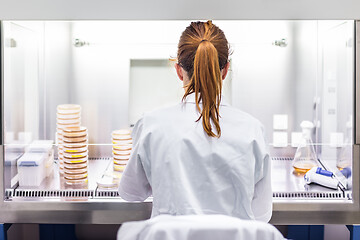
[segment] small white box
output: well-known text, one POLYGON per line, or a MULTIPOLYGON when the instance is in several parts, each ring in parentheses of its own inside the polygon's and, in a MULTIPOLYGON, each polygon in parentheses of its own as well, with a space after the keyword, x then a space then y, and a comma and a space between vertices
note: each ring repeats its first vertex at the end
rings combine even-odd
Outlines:
POLYGON ((287 130, 288 128, 288 115, 286 114, 277 114, 273 115, 273 129, 276 130, 287 130))
POLYGON ((288 145, 288 136, 287 132, 273 132, 273 146, 276 147, 287 147, 288 145))
POLYGON ((46 173, 45 162, 48 157, 47 153, 26 152, 22 157, 18 160, 17 165, 19 180, 19 186, 39 186, 46 176, 46 173))
POLYGON ((29 143, 32 141, 32 133, 30 132, 19 132, 18 135, 18 140, 28 144, 29 143))
POLYGON ((45 152, 50 153, 52 149, 53 145, 52 147, 53 141, 51 140, 38 140, 34 141, 29 145, 28 150, 30 152, 45 152))

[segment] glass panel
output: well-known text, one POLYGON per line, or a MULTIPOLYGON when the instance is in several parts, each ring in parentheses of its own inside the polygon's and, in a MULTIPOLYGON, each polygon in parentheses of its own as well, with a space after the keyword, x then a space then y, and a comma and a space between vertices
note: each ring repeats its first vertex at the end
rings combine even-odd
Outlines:
MULTIPOLYGON (((5 37, 4 90, 6 162, 13 162, 5 169, 6 188, 27 189, 59 189, 80 188, 94 190, 101 184, 116 182, 121 173, 113 170, 113 164, 127 160, 113 159, 118 153, 119 135, 127 141, 131 141, 124 132, 111 135, 114 130, 130 129, 143 112, 175 102, 180 102, 183 94, 182 82, 178 80, 171 59, 176 57, 178 38, 190 21, 85 21, 75 22, 39 21, 11 22, 4 22, 5 37), (33 155, 24 158, 36 157, 45 167, 37 186, 26 186, 17 182, 20 177, 16 170, 30 170, 27 162, 17 168, 16 163, 24 152, 41 152, 45 156, 33 155), (86 171, 88 181, 84 186, 65 184, 65 177, 58 171, 67 171, 65 157, 71 155, 86 155, 88 159, 86 171), (87 138, 74 150, 73 145, 64 143, 71 137, 63 129, 66 124, 80 124, 86 127, 86 134, 78 133, 77 138, 87 138), (75 104, 81 106, 81 111, 66 110, 56 107, 62 104, 75 104), (55 168, 53 174, 48 166, 55 168), (39 140, 49 140, 45 142, 34 142, 39 140)), ((293 158, 302 138, 302 122, 307 121, 314 127, 307 127, 320 166, 336 173, 338 177, 344 177, 337 171, 349 167, 351 171, 353 124, 353 80, 354 50, 353 21, 214 21, 226 34, 232 49, 230 72, 224 82, 223 95, 233 106, 251 114, 260 120, 265 128, 273 165, 273 189, 275 193, 302 192, 343 192, 314 184, 306 185, 303 174, 293 170, 293 158)))
POLYGON ((5 81, 4 86, 4 97, 5 101, 4 108, 4 115, 5 144, 12 143, 5 147, 5 183, 6 187, 11 187, 15 185, 16 181, 9 181, 17 175, 16 161, 24 153, 26 145, 30 143, 31 139, 37 139, 39 136, 39 110, 40 106, 39 95, 39 77, 38 73, 39 63, 39 58, 37 36, 35 32, 25 26, 19 25, 15 23, 7 23, 5 26, 5 50, 4 75, 5 79, 11 79, 11 81, 5 81))

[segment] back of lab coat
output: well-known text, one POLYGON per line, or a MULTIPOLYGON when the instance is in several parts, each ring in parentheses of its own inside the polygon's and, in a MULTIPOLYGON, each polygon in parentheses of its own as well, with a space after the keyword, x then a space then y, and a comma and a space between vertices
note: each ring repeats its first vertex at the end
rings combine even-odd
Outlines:
POLYGON ((129 162, 122 177, 119 189, 120 196, 129 201, 142 201, 153 194, 153 207, 152 216, 163 214, 179 215, 196 214, 222 214, 237 217, 243 219, 253 219, 267 221, 271 218, 272 208, 272 195, 270 175, 270 161, 264 139, 263 127, 260 122, 248 114, 232 107, 222 101, 220 107, 220 114, 221 138, 209 137, 204 131, 201 120, 196 122, 199 116, 195 106, 194 94, 188 96, 185 102, 169 107, 147 113, 138 122, 133 130, 134 145, 129 162))

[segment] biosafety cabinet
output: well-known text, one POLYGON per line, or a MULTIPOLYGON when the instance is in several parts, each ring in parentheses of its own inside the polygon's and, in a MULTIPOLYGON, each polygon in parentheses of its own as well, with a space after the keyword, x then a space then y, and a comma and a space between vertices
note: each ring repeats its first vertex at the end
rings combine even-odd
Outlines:
MULTIPOLYGON (((121 169, 115 169, 117 139, 114 135, 129 132, 144 112, 166 105, 180 102, 183 95, 182 82, 178 80, 174 69, 178 41, 181 33, 191 21, 171 21, 108 21, 1 21, 1 154, 0 169, 2 180, 1 185, 0 221, 12 223, 117 223, 148 218, 151 213, 151 197, 144 202, 126 202, 118 196, 116 185, 121 175, 121 169), (61 127, 73 122, 84 127, 86 133, 75 137, 86 137, 81 157, 86 157, 86 170, 80 179, 86 179, 80 184, 64 174, 74 165, 67 165, 66 160, 72 153, 63 149, 65 138, 74 139, 61 127)), ((273 213, 272 224, 327 224, 331 223, 350 224, 360 223, 359 190, 360 119, 359 98, 359 74, 360 22, 351 20, 305 20, 287 21, 213 20, 225 32, 231 47, 230 70, 223 86, 223 97, 233 106, 251 114, 263 123, 272 163, 273 213), (302 144, 304 123, 308 123, 307 132, 311 142, 309 150, 314 151, 319 167, 333 173, 326 180, 336 182, 335 187, 325 182, 304 178, 304 174, 294 168, 294 158, 302 144)))

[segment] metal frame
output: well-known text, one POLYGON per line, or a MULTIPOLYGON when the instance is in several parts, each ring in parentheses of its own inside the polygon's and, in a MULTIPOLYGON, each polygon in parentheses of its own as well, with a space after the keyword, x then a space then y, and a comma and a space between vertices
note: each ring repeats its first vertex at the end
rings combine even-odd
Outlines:
MULTIPOLYGON (((150 217, 152 205, 151 201, 145 202, 126 202, 120 199, 95 199, 86 202, 48 201, 41 201, 37 202, 31 201, 4 201, 5 192, 4 185, 4 174, 0 183, 0 223, 73 223, 96 224, 118 224, 126 221, 146 219, 150 217)), ((360 101, 360 53, 358 52, 360 48, 360 21, 355 21, 355 43, 356 47, 355 68, 355 124, 356 137, 354 146, 353 171, 353 191, 353 202, 330 201, 311 200, 311 202, 299 200, 289 201, 275 201, 273 207, 273 216, 270 223, 277 224, 353 224, 360 223, 360 209, 359 205, 360 197, 360 166, 359 162, 360 158, 360 132, 356 126, 360 126, 360 104, 356 103, 360 101)), ((2 71, 4 64, 4 45, 1 43, 1 58, 0 62, 1 86, 1 133, 3 133, 4 124, 3 107, 3 95, 4 74, 2 71)), ((4 167, 4 155, 3 134, 1 134, 0 141, 0 173, 3 173, 4 167)), ((0 32, 1 42, 4 42, 2 23, 0 21, 0 32)))
POLYGON ((360 86, 359 88, 360 82, 360 31, 360 20, 356 20, 358 21, 355 21, 355 37, 354 41, 355 55, 355 100, 354 104, 355 106, 355 124, 354 128, 355 134, 355 144, 360 144, 360 86))

